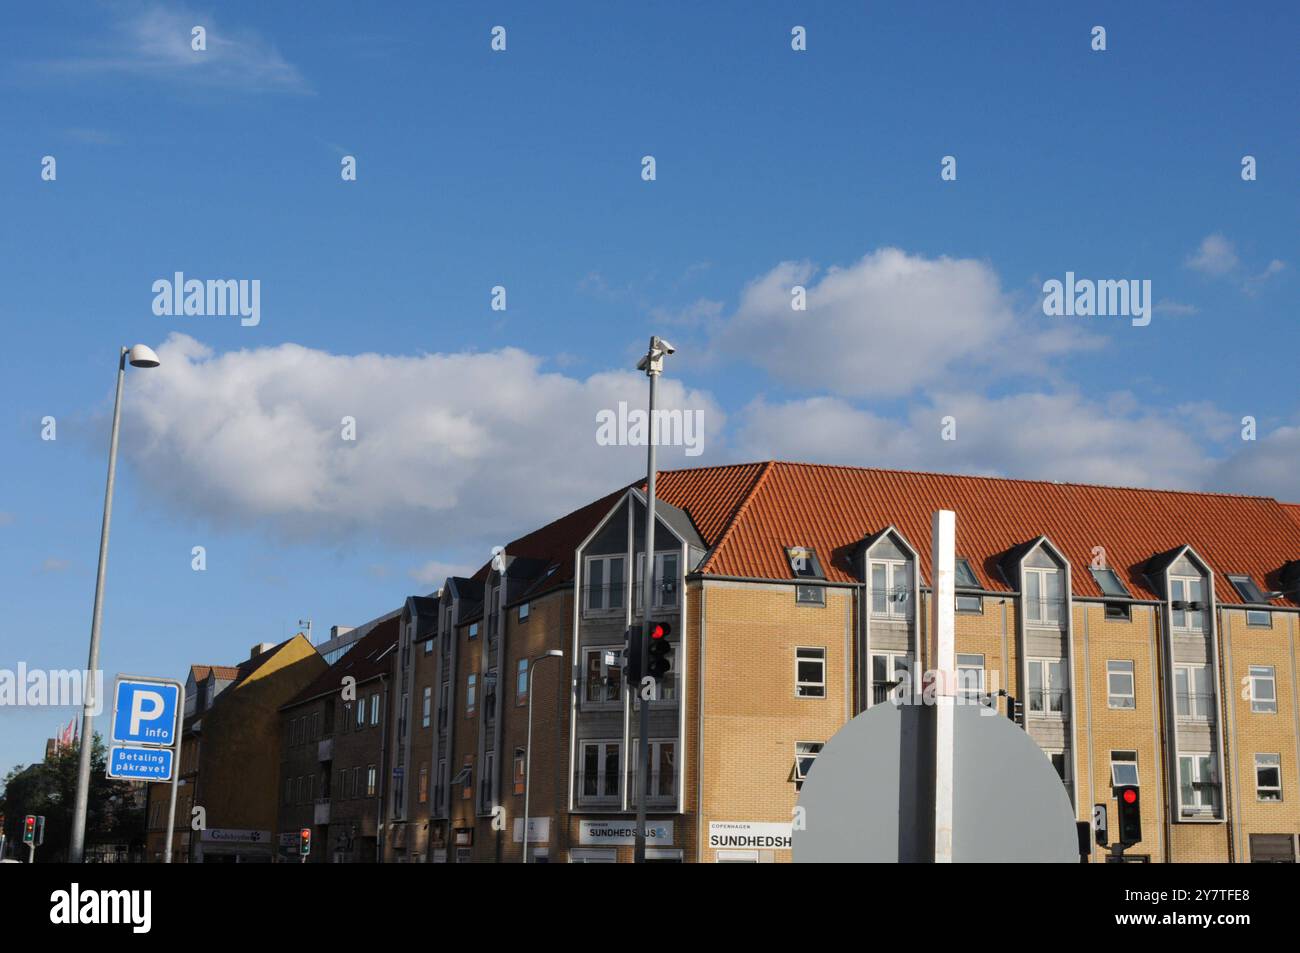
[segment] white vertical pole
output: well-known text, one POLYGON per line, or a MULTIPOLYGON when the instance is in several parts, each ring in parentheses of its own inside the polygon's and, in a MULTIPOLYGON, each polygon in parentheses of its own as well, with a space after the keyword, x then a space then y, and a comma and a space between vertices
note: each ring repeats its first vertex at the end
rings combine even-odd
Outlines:
POLYGON ((934 513, 932 519, 932 566, 933 578, 931 616, 931 655, 934 673, 936 724, 934 779, 934 863, 952 863, 954 745, 955 659, 955 515, 953 511, 941 510, 934 513))

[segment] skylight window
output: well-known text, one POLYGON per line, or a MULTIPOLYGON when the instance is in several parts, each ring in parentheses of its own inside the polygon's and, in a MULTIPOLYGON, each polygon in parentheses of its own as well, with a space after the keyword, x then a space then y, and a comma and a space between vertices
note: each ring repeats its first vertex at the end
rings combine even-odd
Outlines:
POLYGON ((1228 579, 1246 604, 1266 604, 1268 600, 1257 586, 1251 577, 1244 575, 1229 575, 1228 579))
POLYGON ((1094 568, 1089 569, 1097 584, 1106 596, 1127 599, 1132 597, 1120 579, 1117 573, 1111 568, 1094 568))
POLYGON ((796 578, 809 578, 824 579, 825 576, 816 553, 812 547, 792 546, 785 549, 788 561, 792 572, 796 578))
POLYGON ((982 588, 968 559, 964 557, 957 557, 955 563, 956 587, 977 589, 982 588))

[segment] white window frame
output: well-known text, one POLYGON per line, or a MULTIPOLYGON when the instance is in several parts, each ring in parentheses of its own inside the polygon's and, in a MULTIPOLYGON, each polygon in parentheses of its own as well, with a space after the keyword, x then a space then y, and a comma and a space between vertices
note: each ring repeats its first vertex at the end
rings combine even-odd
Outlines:
MULTIPOLYGON (((1042 748, 1050 763, 1053 758, 1060 758, 1061 768, 1057 775, 1061 778, 1063 784, 1069 786, 1071 782, 1070 760, 1067 755, 1066 749, 1061 747, 1042 748)), ((1054 771, 1056 766, 1053 764, 1054 771)))
POLYGON ((1216 702, 1211 669, 1208 664, 1178 663, 1174 665, 1175 717, 1184 721, 1209 722, 1214 719, 1216 702), (1185 698, 1187 712, 1179 711, 1180 701, 1185 698), (1184 690, 1180 692, 1179 687, 1180 676, 1183 680, 1184 690), (1208 692, 1198 691, 1202 687, 1210 688, 1208 692), (1207 696, 1204 701, 1200 696, 1207 696))
MULTIPOLYGON (((655 560, 655 570, 657 585, 653 594, 652 610, 669 609, 678 607, 682 580, 680 552, 675 550, 656 551, 655 560), (666 591, 665 584, 669 577, 665 565, 669 559, 675 563, 672 579, 671 594, 666 591)), ((644 603, 644 581, 645 553, 641 552, 637 554, 637 572, 634 582, 636 611, 641 613, 644 603)))
POLYGON ((465 707, 465 718, 472 718, 475 714, 477 710, 477 699, 478 673, 467 673, 466 680, 465 707))
POLYGON ((521 707, 526 705, 530 688, 530 664, 528 658, 519 658, 516 665, 515 692, 515 707, 521 707))
POLYGON ((985 658, 984 654, 964 653, 956 654, 957 693, 959 697, 968 702, 986 703, 986 687, 985 658), (966 684, 963 673, 977 672, 978 676, 974 688, 966 684), (979 660, 977 664, 970 660, 979 660))
MULTIPOLYGON (((677 780, 678 768, 676 739, 666 738, 653 739, 649 740, 650 750, 650 792, 658 792, 663 781, 661 758, 663 746, 668 746, 672 751, 672 759, 670 784, 671 790, 669 794, 651 793, 647 799, 647 807, 653 810, 656 806, 675 805, 677 798, 677 780)), ((628 766, 628 779, 630 786, 628 801, 630 807, 635 807, 640 788, 638 781, 639 755, 639 739, 633 738, 630 743, 631 753, 628 766)))
MULTIPOLYGON (((585 710, 613 710, 622 708, 622 697, 625 686, 621 661, 623 645, 584 646, 582 650, 583 664, 580 687, 580 709, 585 710), (618 669, 619 673, 618 691, 614 693, 614 697, 595 701, 589 698, 589 677, 593 660, 597 667, 603 667, 602 655, 607 652, 613 653, 619 661, 612 667, 618 669)), ((607 694, 609 686, 605 686, 607 694)))
POLYGON ((584 558, 584 589, 582 606, 584 616, 595 616, 621 614, 624 606, 625 589, 627 584, 627 561, 626 554, 591 555, 584 558), (610 588, 609 580, 611 576, 609 568, 615 562, 620 563, 622 570, 618 591, 610 588), (593 575, 592 566, 597 563, 602 564, 600 589, 593 589, 591 581, 593 575), (599 600, 594 599, 599 594, 599 600))
POLYGON ((431 726, 432 712, 432 686, 426 686, 423 690, 422 719, 422 728, 428 728, 431 726))
POLYGON ((795 685, 794 689, 795 697, 803 699, 825 699, 827 695, 827 651, 825 647, 799 646, 795 650, 795 685), (817 681, 800 679, 800 663, 819 663, 821 667, 821 680, 817 681), (804 657, 803 653, 817 653, 804 657))
POLYGON ((1059 568, 1033 567, 1024 567, 1024 591, 1022 599, 1024 605, 1026 622, 1033 625, 1054 626, 1060 624, 1065 601, 1064 582, 1064 571, 1059 568), (1058 595, 1054 600, 1046 596, 1049 579, 1054 579, 1058 595), (1038 600, 1030 600, 1030 578, 1037 579, 1038 600))
POLYGON ((623 770, 624 766, 622 739, 591 738, 582 740, 578 743, 577 790, 577 802, 582 805, 593 806, 617 806, 621 804, 623 770), (596 786, 597 792, 602 792, 605 788, 608 749, 611 745, 618 752, 618 762, 615 768, 617 781, 616 792, 611 795, 600 793, 593 795, 585 795, 586 767, 586 751, 589 746, 598 746, 596 786))
POLYGON ((1124 659, 1107 659, 1107 670, 1108 708, 1115 710, 1135 710, 1136 704, 1136 696, 1135 661, 1124 659), (1128 692, 1114 690, 1112 678, 1128 678, 1128 692), (1127 670, 1116 670, 1115 666, 1127 666, 1127 670))
POLYGON ((1219 783, 1214 777, 1217 767, 1215 755, 1208 752, 1180 752, 1177 757, 1178 767, 1178 781, 1180 817, 1201 817, 1206 816, 1217 817, 1219 812, 1218 797, 1221 793, 1221 787, 1216 786, 1208 792, 1204 789, 1192 786, 1193 801, 1189 804, 1184 798, 1183 771, 1184 762, 1190 762, 1193 769, 1192 782, 1203 782, 1209 780, 1218 785, 1219 783), (1208 795, 1209 804, 1203 803, 1208 795))
POLYGON ((1256 753, 1254 758, 1255 764, 1257 800, 1266 803, 1281 803, 1283 799, 1282 784, 1281 757, 1279 753, 1256 753), (1274 770, 1278 776, 1276 785, 1265 786, 1261 783, 1260 774, 1261 770, 1274 770), (1274 797, 1266 797, 1265 793, 1276 793, 1274 797))
MULTIPOLYGON (((1031 657, 1026 660, 1028 673, 1037 667, 1039 671, 1041 690, 1040 708, 1035 710, 1033 688, 1026 690, 1026 714, 1036 717, 1051 719, 1063 719, 1067 713, 1069 697, 1069 681, 1064 658, 1031 657), (1061 692, 1059 711, 1050 711, 1052 692, 1061 692), (1059 667, 1061 685, 1056 684, 1050 675, 1053 664, 1059 667)), ((1032 685, 1032 678, 1027 678, 1026 685, 1032 685)))
POLYGON ((913 612, 915 570, 913 560, 879 559, 869 559, 867 569, 868 584, 870 590, 868 598, 870 615, 875 618, 905 620, 911 620, 913 612), (875 578, 877 568, 883 569, 885 584, 883 589, 884 599, 884 609, 877 608, 876 601, 878 589, 875 578), (899 586, 899 573, 907 576, 905 585, 899 586))
POLYGON ((1249 691, 1252 713, 1276 714, 1278 710, 1275 666, 1250 665, 1248 669, 1249 691), (1266 683, 1271 686, 1272 699, 1260 698, 1257 686, 1266 683))
POLYGON ((800 790, 818 756, 824 748, 824 742, 796 742, 793 778, 796 786, 796 790, 800 790))
POLYGON ((1111 777, 1112 787, 1136 786, 1140 788, 1140 774, 1138 764, 1138 755, 1136 750, 1117 749, 1110 752, 1111 777), (1133 774, 1133 780, 1121 779, 1116 771, 1119 766, 1127 767, 1131 766, 1133 774), (1133 758, 1117 758, 1116 755, 1129 755, 1133 758))
POLYGON ((871 702, 875 705, 875 660, 878 656, 886 661, 886 682, 900 681, 899 685, 891 692, 891 698, 901 699, 909 696, 913 688, 914 670, 914 659, 910 652, 900 651, 876 651, 871 653, 869 661, 870 668, 871 702), (906 680, 900 679, 900 659, 904 664, 901 670, 907 674, 906 680))
POLYGON ((530 615, 530 602, 522 602, 517 608, 517 620, 521 623, 527 621, 530 615))
POLYGON ((379 722, 379 713, 380 693, 376 692, 371 697, 371 709, 370 724, 375 727, 379 722))
POLYGON ((1205 610, 1172 609, 1172 603, 1176 601, 1190 602, 1194 601, 1208 604, 1206 593, 1206 579, 1201 576, 1178 576, 1170 575, 1169 584, 1171 611, 1171 630, 1186 632, 1204 632, 1205 610), (1199 589, 1199 596, 1195 599, 1190 598, 1189 594, 1193 584, 1199 589))

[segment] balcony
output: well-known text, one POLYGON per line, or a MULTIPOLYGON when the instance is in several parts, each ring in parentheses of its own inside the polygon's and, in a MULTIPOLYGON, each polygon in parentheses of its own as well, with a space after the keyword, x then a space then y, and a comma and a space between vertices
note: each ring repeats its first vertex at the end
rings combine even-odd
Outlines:
POLYGON ((1032 689, 1027 692, 1027 710, 1029 715, 1039 717, 1064 717, 1068 709, 1068 691, 1061 689, 1032 689))
POLYGON ((321 739, 318 743, 318 762, 325 762, 333 760, 333 752, 334 740, 332 736, 329 738, 321 739))
POLYGON ((314 806, 314 825, 327 825, 330 823, 331 811, 331 803, 329 798, 316 799, 314 806))

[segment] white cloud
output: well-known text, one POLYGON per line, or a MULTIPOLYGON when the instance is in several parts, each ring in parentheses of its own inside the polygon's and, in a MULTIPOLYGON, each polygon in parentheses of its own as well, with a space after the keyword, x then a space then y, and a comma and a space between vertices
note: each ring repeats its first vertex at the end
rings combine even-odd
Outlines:
MULTIPOLYGON (((361 534, 434 548, 498 544, 636 478, 644 469, 645 447, 604 447, 595 443, 598 410, 645 406, 645 377, 634 372, 603 372, 581 379, 541 370, 542 359, 519 350, 414 356, 336 355, 291 344, 216 355, 193 338, 174 333, 159 349, 161 367, 134 375, 128 394, 123 452, 153 493, 180 510, 221 524, 256 525, 282 538, 338 540, 361 534), (341 419, 355 417, 357 440, 343 441, 341 419)), ((665 379, 660 386, 660 407, 703 411, 705 456, 684 457, 683 448, 661 447, 661 467, 705 465, 726 418, 708 393, 686 389, 678 380, 665 379)))
POLYGON ((1199 312, 1199 308, 1194 305, 1182 303, 1175 301, 1166 299, 1155 304, 1153 309, 1155 313, 1167 314, 1175 316, 1183 316, 1192 315, 1199 312))
POLYGON ((1249 295, 1257 294, 1263 284, 1287 269, 1284 262, 1278 259, 1272 259, 1261 273, 1246 278, 1242 289, 1249 295))
POLYGON ((45 573, 58 573, 67 571, 70 567, 70 562, 66 560, 53 557, 49 557, 44 560, 41 567, 40 572, 45 573))
POLYGON ((1203 485, 1214 465, 1199 443, 1175 421, 1143 410, 1122 393, 1100 403, 1069 391, 1057 393, 1024 392, 996 398, 972 393, 937 394, 912 409, 905 420, 895 422, 836 399, 821 398, 770 405, 761 400, 751 403, 740 416, 736 445, 742 456, 804 460, 866 466, 1132 486, 1191 488, 1203 485), (956 440, 942 440, 943 417, 956 418, 956 440))
POLYGON ((1050 357, 1097 344, 1083 329, 1032 313, 1019 313, 991 267, 982 261, 942 257, 930 259, 883 247, 846 268, 830 268, 820 275, 810 262, 783 262, 745 288, 738 307, 714 340, 715 355, 739 355, 760 366, 784 383, 849 396, 904 395, 949 380, 956 370, 979 366, 986 375, 1043 373, 1050 357), (807 311, 793 310, 791 289, 797 284, 807 288, 807 311))
POLYGON ((1255 441, 1241 441, 1236 452, 1217 466, 1208 482, 1210 488, 1234 492, 1246 492, 1271 496, 1287 502, 1300 503, 1300 473, 1295 462, 1300 459, 1300 426, 1281 426, 1255 441))
POLYGON ((489 560, 486 552, 481 562, 477 565, 464 564, 437 560, 428 561, 408 571, 408 577, 424 586, 439 587, 448 577, 455 576, 469 577, 473 575, 482 564, 489 560))
POLYGON ((200 86, 251 91, 310 92, 308 84, 297 68, 285 60, 273 44, 254 30, 220 26, 213 15, 171 5, 150 4, 122 11, 101 42, 84 54, 45 64, 56 71, 75 75, 118 74, 189 83, 200 86), (192 29, 198 25, 206 29, 206 50, 192 50, 192 29))
POLYGON ((1187 257, 1185 266, 1212 277, 1221 277, 1234 271, 1239 266, 1239 259, 1232 243, 1223 234, 1215 233, 1204 238, 1198 247, 1197 251, 1187 257))

